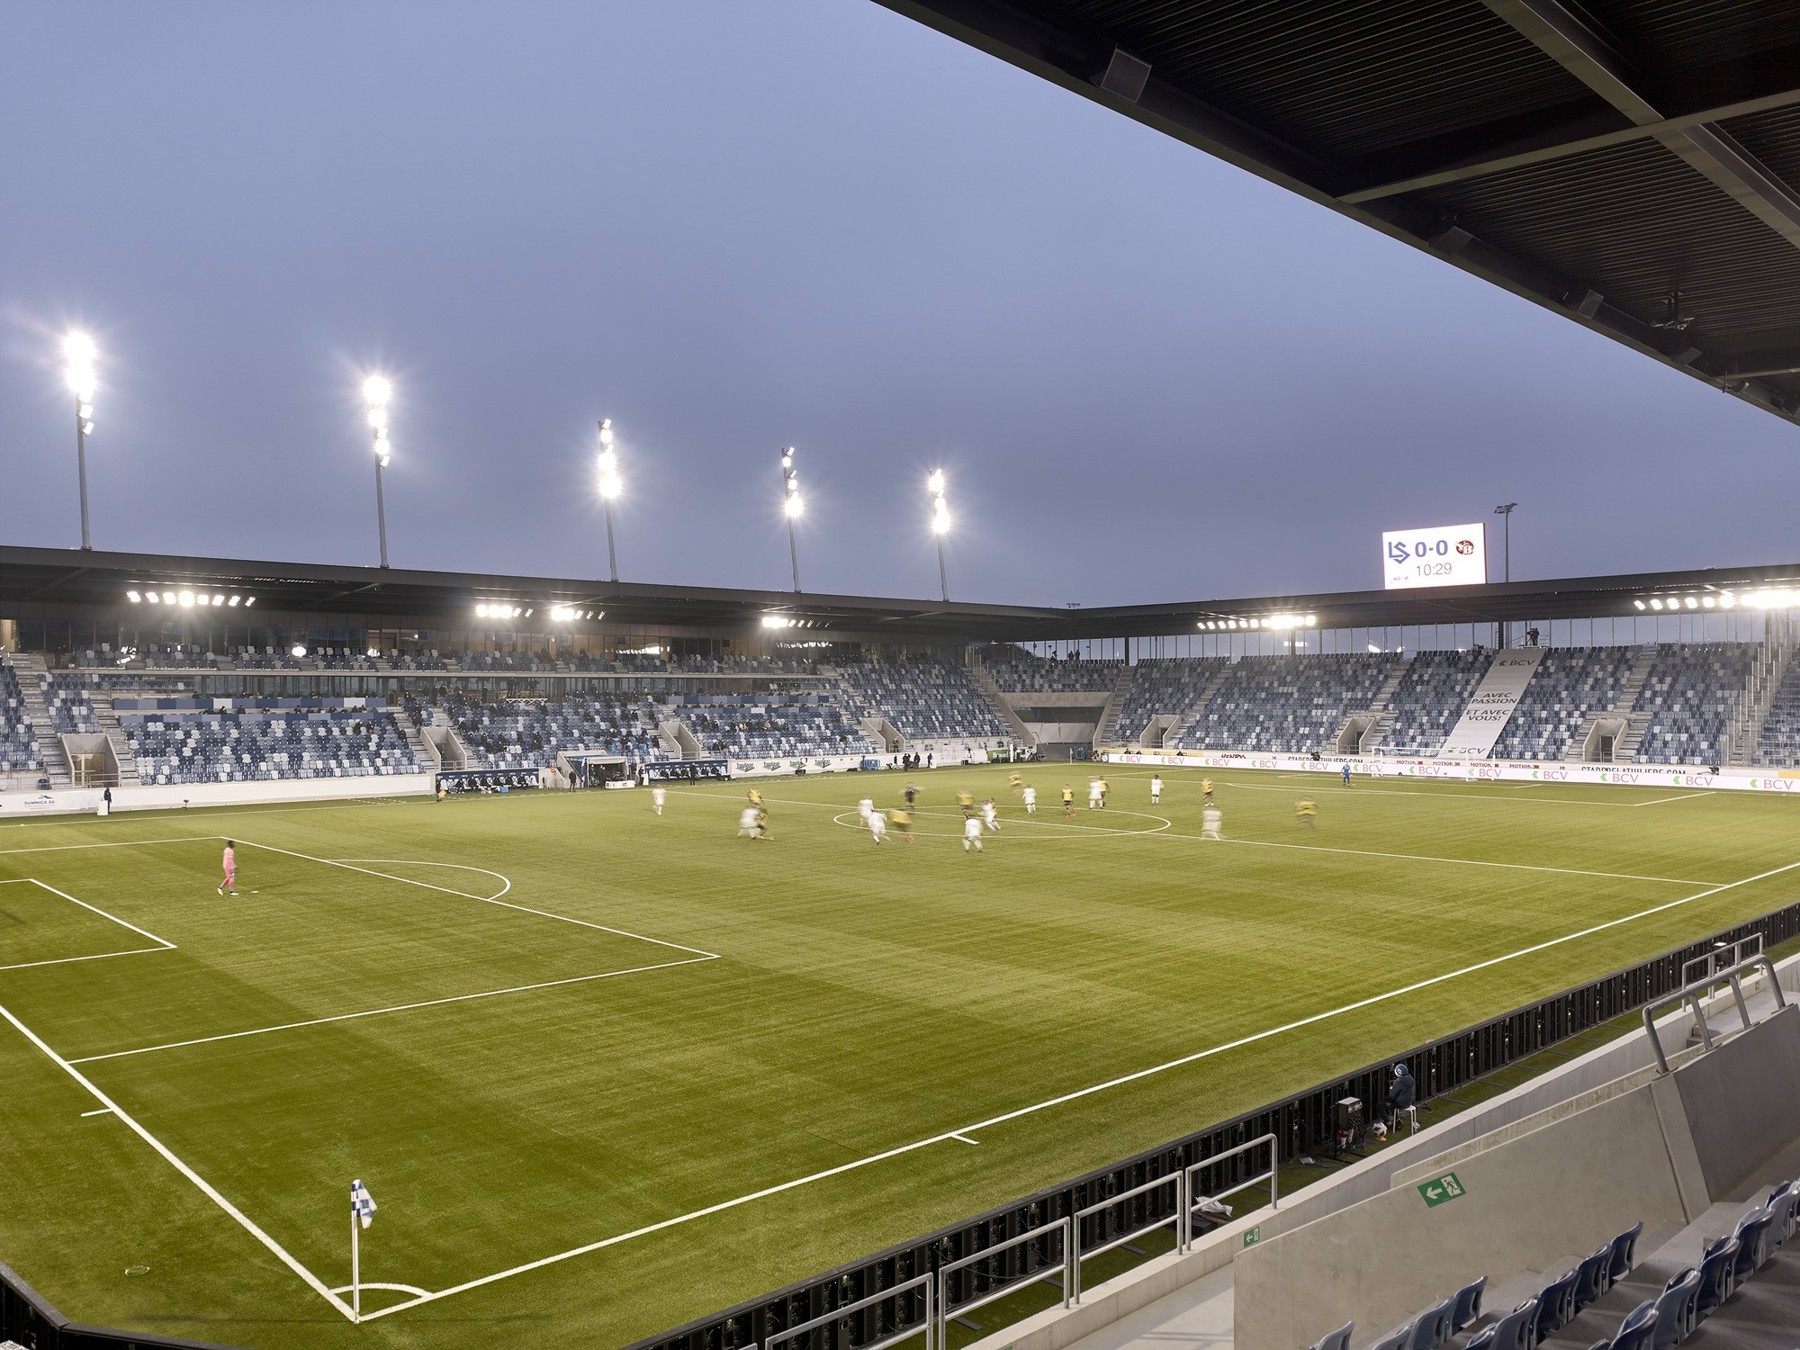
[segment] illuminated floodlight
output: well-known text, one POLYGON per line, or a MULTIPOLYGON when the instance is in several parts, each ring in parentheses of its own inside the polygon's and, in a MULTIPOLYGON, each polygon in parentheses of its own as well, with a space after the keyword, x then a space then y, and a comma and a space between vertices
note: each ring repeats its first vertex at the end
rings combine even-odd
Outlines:
POLYGON ((240 603, 241 597, 235 594, 230 597, 228 603, 230 607, 237 607, 240 603))
POLYGON ((1716 607, 1717 602, 1713 596, 1709 595, 1702 598, 1702 603, 1705 609, 1712 609, 1716 607))
POLYGON ((935 496, 943 496, 946 489, 946 476, 943 470, 939 469, 931 472, 927 481, 928 492, 935 496))
POLYGON ((1690 595, 1685 598, 1686 607, 1691 610, 1698 608, 1698 602, 1695 596, 1690 595))
POLYGON ((95 430, 93 400, 97 384, 96 364, 97 350, 92 338, 80 331, 72 331, 63 338, 63 351, 66 363, 64 374, 68 389, 74 395, 82 535, 81 549, 91 550, 85 452, 85 438, 95 430))
POLYGON ((256 602, 256 598, 252 596, 245 599, 244 604, 246 608, 253 606, 256 602))
POLYGON ((226 603, 226 597, 222 594, 215 593, 212 597, 212 604, 216 607, 223 607, 226 603))
POLYGON ((786 629, 795 626, 795 622, 791 617, 778 614, 764 614, 762 618, 762 627, 770 629, 786 629))
POLYGON ((181 607, 193 607, 195 603, 195 597, 193 592, 189 591, 182 591, 179 595, 179 602, 181 607))
POLYGON ((1735 595, 1729 591, 1722 591, 1719 596, 1720 607, 1728 609, 1733 608, 1736 603, 1735 595))
POLYGON ((951 520, 947 507, 941 497, 935 505, 931 525, 934 534, 941 535, 949 531, 951 524, 951 520))
POLYGON ((1647 609, 1645 602, 1641 599, 1634 599, 1633 604, 1640 611, 1647 609))
POLYGON ((160 595, 156 592, 152 591, 147 593, 146 597, 149 603, 156 604, 160 604, 160 595))
POLYGON ((1653 597, 1650 601, 1650 606, 1653 610, 1660 611, 1664 608, 1662 599, 1653 597))
POLYGON ((141 603, 142 599, 141 593, 135 590, 131 590, 127 592, 127 599, 134 604, 141 603))
POLYGON ((376 410, 384 409, 391 400, 392 394, 392 386, 389 380, 378 374, 372 374, 365 379, 362 388, 363 396, 372 413, 376 410))
POLYGON ((788 493, 784 503, 784 513, 790 520, 800 517, 803 513, 803 501, 798 491, 788 493))
POLYGON ((393 393, 391 381, 379 374, 369 374, 362 383, 362 393, 367 409, 367 419, 371 432, 371 446, 375 461, 380 552, 380 565, 385 570, 389 565, 386 536, 382 472, 391 463, 391 441, 389 431, 388 407, 393 393))
POLYGON ((296 644, 291 649, 291 655, 296 658, 304 658, 307 654, 307 649, 304 645, 296 644))

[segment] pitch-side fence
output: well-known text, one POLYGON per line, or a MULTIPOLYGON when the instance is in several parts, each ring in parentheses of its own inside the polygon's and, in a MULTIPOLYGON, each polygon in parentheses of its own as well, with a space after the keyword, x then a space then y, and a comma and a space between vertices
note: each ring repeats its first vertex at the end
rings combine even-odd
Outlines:
POLYGON ((870 1350, 928 1333, 925 1350, 943 1350, 949 1321, 1038 1283, 1050 1301, 1079 1302, 1082 1263, 1159 1229, 1174 1228, 1175 1247, 1185 1249, 1202 1229, 1203 1203, 1267 1182, 1270 1205, 1278 1202, 1275 1169, 1304 1155, 1330 1153, 1338 1132, 1334 1105, 1346 1096, 1377 1104, 1387 1092, 1394 1063, 1405 1062, 1417 1081, 1419 1103, 1450 1096, 1467 1083, 1681 990, 1692 978, 1800 936, 1799 902, 1428 1044, 1012 1204, 628 1347, 633 1350, 870 1350))
MULTIPOLYGON (((1080 1299, 1083 1262, 1161 1229, 1173 1228, 1173 1246, 1185 1250, 1203 1228, 1209 1203, 1266 1183, 1271 1206, 1279 1203, 1278 1167, 1307 1154, 1328 1152, 1336 1137, 1335 1103, 1347 1096, 1378 1103, 1388 1088, 1393 1063, 1406 1062, 1416 1080, 1421 1104, 1582 1032, 1637 1011, 1755 952, 1800 937, 1800 902, 1577 987, 998 1209, 633 1345, 625 1350, 873 1350, 917 1336, 924 1350, 945 1350, 948 1322, 1034 1284, 1045 1284, 1065 1306, 1080 1299)), ((73 1325, 0 1263, 0 1336, 40 1350, 93 1350, 132 1345, 170 1350, 222 1350, 209 1344, 73 1325)))

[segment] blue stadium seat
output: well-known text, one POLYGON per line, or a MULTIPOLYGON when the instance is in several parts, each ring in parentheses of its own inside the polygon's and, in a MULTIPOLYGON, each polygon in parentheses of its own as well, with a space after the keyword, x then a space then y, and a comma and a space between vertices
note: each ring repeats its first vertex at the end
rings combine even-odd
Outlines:
POLYGON ((1670 1279, 1655 1302, 1658 1318, 1653 1350, 1666 1350, 1678 1344, 1696 1327, 1698 1318, 1698 1299, 1701 1281, 1700 1270, 1690 1267, 1670 1279))
POLYGON ((1579 1270, 1572 1269, 1563 1276, 1547 1284, 1537 1298, 1537 1314, 1535 1324, 1536 1339, 1540 1342, 1563 1327, 1576 1314, 1575 1293, 1579 1270))
POLYGON ((1574 1302, 1577 1311, 1596 1302, 1608 1292, 1611 1286, 1610 1271, 1611 1243, 1602 1245, 1581 1262, 1577 1268, 1574 1302))
POLYGON ((1605 1343, 1611 1350, 1647 1350, 1652 1344, 1659 1319, 1654 1299, 1641 1303, 1628 1314, 1611 1340, 1605 1343))
POLYGON ((1734 1264, 1733 1273, 1735 1283, 1741 1285, 1758 1269, 1764 1265, 1773 1251, 1772 1230, 1777 1220, 1777 1214, 1773 1207, 1767 1205, 1746 1215, 1739 1220, 1734 1234, 1740 1245, 1734 1264))
POLYGON ((1314 1343, 1310 1350, 1349 1350, 1351 1337, 1354 1331, 1354 1322, 1352 1321, 1314 1343))
POLYGON ((1386 1336, 1369 1348, 1369 1350, 1408 1350, 1413 1332, 1413 1325, 1409 1324, 1386 1336))
POLYGON ((1735 1268, 1740 1247, 1739 1240, 1733 1236, 1716 1240, 1705 1249, 1699 1272, 1700 1277, 1696 1310, 1696 1322, 1703 1322, 1729 1298, 1736 1288, 1735 1268))
POLYGON ((1608 1284, 1615 1284, 1629 1274, 1634 1264, 1636 1244, 1643 1230, 1643 1222, 1639 1221, 1631 1228, 1617 1236, 1611 1244, 1610 1258, 1608 1268, 1608 1284))
POLYGON ((1452 1334, 1452 1314, 1454 1303, 1454 1297, 1421 1312, 1413 1324, 1412 1334, 1407 1343, 1407 1350, 1436 1350, 1447 1343, 1452 1334))
POLYGON ((1460 1333, 1468 1329, 1480 1318, 1483 1295, 1489 1278, 1484 1275, 1457 1292, 1453 1299, 1453 1307, 1451 1315, 1451 1329, 1453 1333, 1460 1333))

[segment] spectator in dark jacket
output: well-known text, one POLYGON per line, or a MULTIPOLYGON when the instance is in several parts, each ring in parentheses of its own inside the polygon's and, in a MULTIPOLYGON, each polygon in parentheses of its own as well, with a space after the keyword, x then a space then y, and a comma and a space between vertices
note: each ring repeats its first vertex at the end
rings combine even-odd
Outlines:
POLYGON ((1392 1129, 1398 1115, 1414 1105, 1416 1098, 1416 1082, 1404 1063, 1395 1064, 1392 1083, 1382 1103, 1382 1119, 1392 1129))

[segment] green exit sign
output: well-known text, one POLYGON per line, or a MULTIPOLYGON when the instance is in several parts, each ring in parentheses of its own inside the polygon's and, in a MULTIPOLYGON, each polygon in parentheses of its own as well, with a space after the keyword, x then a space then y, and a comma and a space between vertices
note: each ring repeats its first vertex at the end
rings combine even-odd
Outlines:
POLYGON ((1260 1241, 1260 1224, 1247 1230, 1243 1235, 1243 1244, 1246 1248, 1260 1241))
POLYGON ((1434 1207, 1465 1195, 1465 1189, 1454 1172, 1450 1172, 1418 1185, 1418 1189, 1427 1206, 1434 1207))

